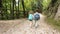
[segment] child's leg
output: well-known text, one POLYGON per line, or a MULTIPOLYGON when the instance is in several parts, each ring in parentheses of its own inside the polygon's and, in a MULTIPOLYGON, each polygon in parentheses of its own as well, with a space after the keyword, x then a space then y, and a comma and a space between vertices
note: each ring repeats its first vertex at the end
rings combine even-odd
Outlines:
POLYGON ((30 20, 30 28, 32 24, 30 20))
POLYGON ((31 27, 34 27, 35 25, 35 20, 32 20, 31 25, 31 27))
POLYGON ((33 20, 32 22, 32 26, 35 27, 36 23, 36 20, 33 20))
POLYGON ((36 20, 34 20, 34 27, 36 24, 36 20))
POLYGON ((33 25, 33 21, 30 21, 30 27, 34 26, 33 25))
POLYGON ((37 21, 35 19, 35 26, 37 26, 37 21))
POLYGON ((39 27, 38 26, 37 19, 35 22, 35 28, 39 27))

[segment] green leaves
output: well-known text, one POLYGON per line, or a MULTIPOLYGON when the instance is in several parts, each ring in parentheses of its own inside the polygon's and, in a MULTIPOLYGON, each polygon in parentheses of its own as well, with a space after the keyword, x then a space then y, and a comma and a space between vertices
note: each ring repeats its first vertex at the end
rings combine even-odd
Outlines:
POLYGON ((43 10, 46 9, 51 1, 51 0, 24 0, 24 3, 22 2, 22 0, 19 0, 19 2, 17 3, 19 6, 16 6, 16 1, 15 0, 3 0, 2 3, 4 9, 4 12, 5 12, 4 17, 5 15, 8 17, 8 16, 12 15, 13 17, 17 15, 18 16, 18 13, 19 13, 19 15, 23 15, 23 13, 25 13, 25 12, 23 12, 23 11, 30 11, 30 10, 35 10, 39 8, 41 10, 43 9, 43 10), (23 13, 21 13, 22 11, 23 13), (24 8, 24 10, 23 9, 24 8), (20 13, 21 13, 21 14, 20 13))
POLYGON ((43 5, 43 9, 46 9, 50 3, 52 1, 50 0, 43 0, 42 5, 43 5))

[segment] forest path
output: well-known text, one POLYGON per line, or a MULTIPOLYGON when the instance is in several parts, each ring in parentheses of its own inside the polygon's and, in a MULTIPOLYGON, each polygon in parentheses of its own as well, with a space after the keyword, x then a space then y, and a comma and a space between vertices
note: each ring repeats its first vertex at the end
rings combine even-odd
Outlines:
POLYGON ((31 29, 30 24, 31 22, 29 20, 25 19, 11 20, 8 20, 4 21, 0 20, 0 34, 60 34, 60 32, 58 32, 58 31, 54 29, 46 23, 45 22, 45 16, 41 14, 40 15, 40 20, 38 21, 37 22, 39 26, 37 28, 33 27, 31 29))

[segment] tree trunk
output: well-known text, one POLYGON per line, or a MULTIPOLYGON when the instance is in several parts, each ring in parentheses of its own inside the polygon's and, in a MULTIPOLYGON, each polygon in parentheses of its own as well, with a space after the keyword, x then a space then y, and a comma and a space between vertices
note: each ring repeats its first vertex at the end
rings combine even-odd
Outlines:
POLYGON ((55 18, 55 20, 59 19, 60 21, 60 5, 59 5, 55 18))
POLYGON ((60 4, 60 0, 52 0, 48 8, 46 13, 48 16, 49 17, 54 18, 57 12, 59 4, 60 4))
POLYGON ((26 16, 25 11, 24 0, 22 0, 23 12, 24 10, 23 15, 24 13, 24 18, 26 16))
POLYGON ((2 0, 0 0, 0 9, 2 6, 2 0))

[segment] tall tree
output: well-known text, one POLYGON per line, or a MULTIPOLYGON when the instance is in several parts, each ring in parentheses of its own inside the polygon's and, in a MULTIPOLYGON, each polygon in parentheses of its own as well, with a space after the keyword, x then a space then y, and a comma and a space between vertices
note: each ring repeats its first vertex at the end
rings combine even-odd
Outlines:
POLYGON ((25 11, 24 0, 20 0, 22 1, 23 10, 24 12, 23 13, 25 18, 26 14, 25 16, 25 11))
POLYGON ((11 14, 12 19, 14 19, 14 4, 15 0, 12 0, 12 3, 11 14))
POLYGON ((2 7, 3 7, 2 2, 2 0, 0 0, 0 17, 1 15, 0 19, 3 19, 2 7))
POLYGON ((48 17, 53 17, 54 18, 57 12, 58 7, 60 3, 60 0, 51 0, 51 2, 47 10, 49 10, 45 13, 48 13, 48 17))
POLYGON ((42 13, 42 8, 43 10, 42 6, 43 8, 42 1, 43 0, 37 0, 37 7, 39 12, 42 13))
POLYGON ((2 0, 0 0, 0 7, 2 7, 2 0))

